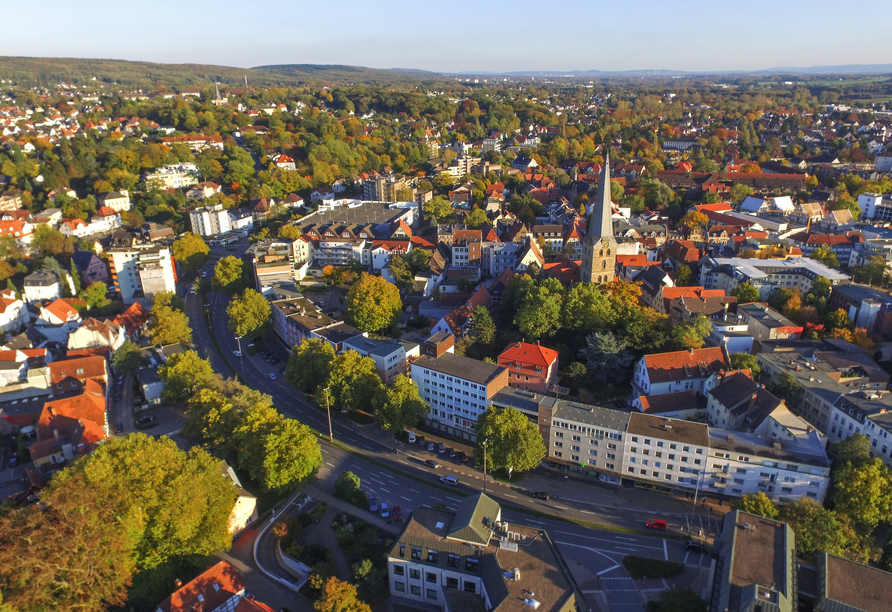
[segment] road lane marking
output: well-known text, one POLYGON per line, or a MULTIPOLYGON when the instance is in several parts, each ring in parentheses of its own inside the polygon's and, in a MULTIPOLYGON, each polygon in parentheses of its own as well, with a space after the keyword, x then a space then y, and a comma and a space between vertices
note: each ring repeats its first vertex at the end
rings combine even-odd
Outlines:
POLYGON ((610 572, 623 566, 620 565, 622 564, 615 564, 615 565, 611 567, 596 573, 597 576, 601 576, 606 573, 610 572))
POLYGON ((597 513, 590 511, 584 510, 580 510, 581 513, 590 514, 590 515, 594 515, 597 513))
POLYGON ((628 538, 620 536, 616 536, 617 538, 618 539, 630 541, 635 542, 637 542, 637 539, 633 538, 628 538))
POLYGON ((402 460, 398 460, 399 462, 404 464, 408 466, 409 465, 408 462, 402 460))
POLYGON ((530 519, 526 519, 530 522, 535 523, 542 525, 545 525, 545 523, 543 522, 530 519))
POLYGON ((420 494, 420 491, 415 490, 410 488, 411 489, 407 489, 410 491, 415 493, 420 494))
POLYGON ((392 493, 389 490, 382 487, 381 490, 389 494, 390 493, 392 493))
POLYGON ((667 542, 664 538, 663 540, 663 548, 665 560, 669 561, 668 560, 668 557, 667 542))
MULTIPOLYGON (((606 542, 613 545, 617 547, 616 545, 617 543, 613 540, 584 535, 577 533, 563 531, 559 530, 554 530, 558 533, 571 536, 578 538, 583 538, 597 541, 606 542)), ((643 548, 647 548, 655 550, 661 550, 661 547, 649 546, 642 544, 636 544, 637 547, 643 548)))
POLYGON ((411 499, 404 496, 401 496, 401 499, 411 502, 412 501, 411 499))
POLYGON ((332 464, 328 462, 326 462, 326 466, 327 465, 331 467, 334 468, 337 467, 332 464))
POLYGON ((512 495, 508 494, 503 494, 507 497, 508 497, 512 498, 517 499, 517 496, 512 495))
POLYGON ((562 510, 568 510, 569 508, 563 506, 555 505, 552 507, 562 510))

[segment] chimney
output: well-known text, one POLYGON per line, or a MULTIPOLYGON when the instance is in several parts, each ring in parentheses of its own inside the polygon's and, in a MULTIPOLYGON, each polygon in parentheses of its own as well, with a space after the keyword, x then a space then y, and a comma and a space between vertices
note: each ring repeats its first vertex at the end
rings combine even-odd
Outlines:
POLYGON ((729 305, 726 301, 723 304, 723 320, 727 322, 727 320, 729 305))
POLYGON ((174 582, 175 586, 176 589, 180 589, 182 586, 182 580, 178 578, 176 578, 174 582))
POLYGON ((58 431, 55 427, 53 430, 53 434, 55 439, 56 445, 59 448, 61 448, 59 439, 59 435, 58 431))
POLYGON ((694 350, 692 347, 688 349, 689 353, 689 354, 693 355, 694 351, 694 350))

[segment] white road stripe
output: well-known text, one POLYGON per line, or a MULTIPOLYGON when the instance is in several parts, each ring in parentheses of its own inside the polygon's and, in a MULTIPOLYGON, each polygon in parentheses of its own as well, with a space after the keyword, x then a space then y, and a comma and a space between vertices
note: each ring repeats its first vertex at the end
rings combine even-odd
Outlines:
POLYGON ((403 496, 401 496, 401 499, 403 499, 407 501, 412 501, 411 499, 403 496))
POLYGON ((326 462, 326 466, 327 465, 331 467, 334 468, 337 467, 332 464, 328 462, 326 462))
POLYGON ((667 542, 664 538, 662 542, 663 544, 663 548, 665 560, 669 561, 668 560, 668 557, 667 542))

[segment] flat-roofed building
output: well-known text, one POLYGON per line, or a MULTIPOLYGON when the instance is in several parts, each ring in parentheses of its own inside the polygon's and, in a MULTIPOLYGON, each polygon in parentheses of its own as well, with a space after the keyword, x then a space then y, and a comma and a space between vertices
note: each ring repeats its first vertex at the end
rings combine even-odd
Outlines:
POLYGON ((710 608, 711 612, 755 612, 760 611, 795 612, 797 608, 795 537, 793 530, 787 524, 739 511, 734 511, 724 516, 722 530, 716 541, 718 550, 710 608))
POLYGON ((463 440, 476 442, 475 426, 479 415, 487 409, 494 394, 501 389, 508 386, 508 369, 503 367, 446 352, 435 358, 424 354, 411 365, 412 378, 418 386, 420 396, 429 404, 430 410, 426 418, 427 424, 463 440))
POLYGON ((375 362, 377 373, 385 384, 391 384, 399 373, 405 375, 407 371, 407 360, 405 348, 402 344, 395 342, 388 342, 371 339, 361 335, 357 335, 343 343, 343 350, 356 350, 361 356, 371 358, 375 362))
POLYGON ((738 306, 738 315, 744 323, 748 325, 748 332, 756 341, 783 339, 792 339, 799 338, 803 331, 803 327, 796 324, 766 304, 758 303, 751 303, 738 306))

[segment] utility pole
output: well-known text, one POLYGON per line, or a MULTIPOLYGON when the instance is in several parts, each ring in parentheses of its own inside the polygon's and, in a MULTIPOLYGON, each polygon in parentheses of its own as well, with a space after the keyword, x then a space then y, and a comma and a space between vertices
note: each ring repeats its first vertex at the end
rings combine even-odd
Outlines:
POLYGON ((333 434, 332 429, 330 409, 329 398, 329 387, 325 387, 326 400, 326 404, 328 419, 329 430, 330 442, 333 442, 333 434))
POLYGON ((699 490, 701 479, 702 481, 703 473, 702 471, 698 476, 697 485, 695 489, 695 494, 693 502, 691 522, 691 527, 692 529, 696 510, 696 505, 698 497, 699 490))
POLYGON ((488 440, 483 440, 484 454, 483 478, 483 493, 486 494, 486 480, 487 458, 487 450, 488 440))

